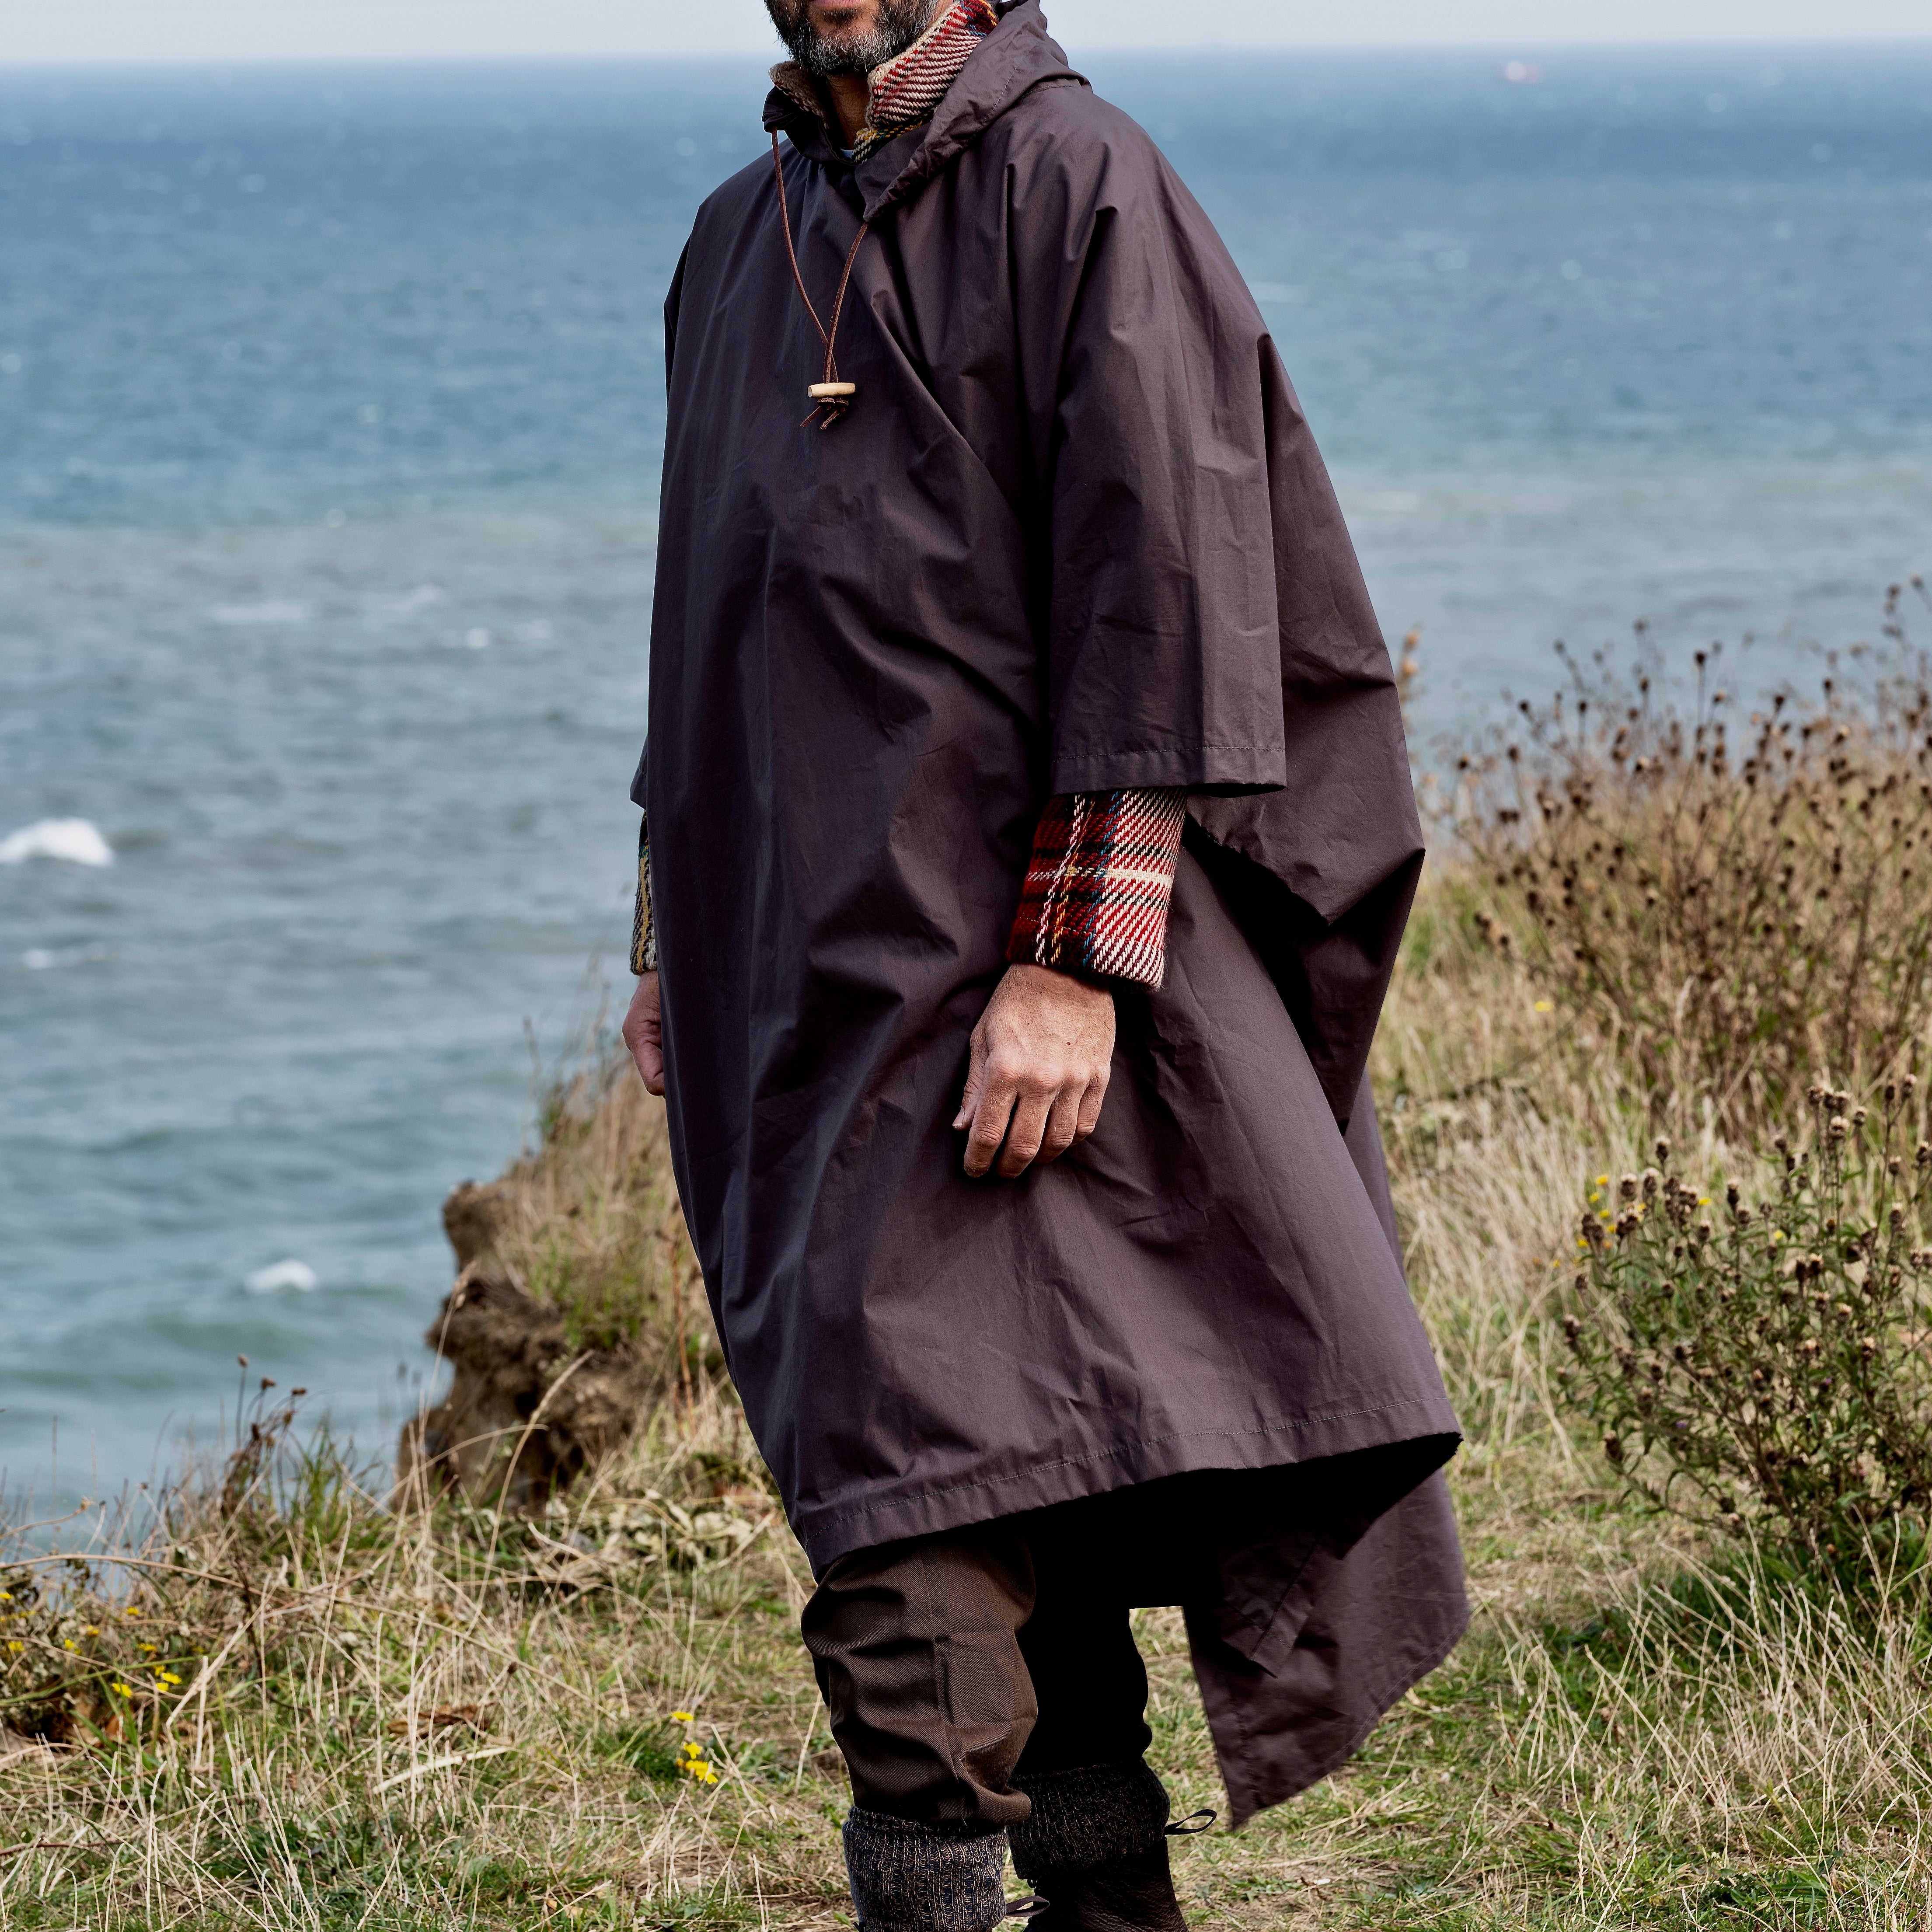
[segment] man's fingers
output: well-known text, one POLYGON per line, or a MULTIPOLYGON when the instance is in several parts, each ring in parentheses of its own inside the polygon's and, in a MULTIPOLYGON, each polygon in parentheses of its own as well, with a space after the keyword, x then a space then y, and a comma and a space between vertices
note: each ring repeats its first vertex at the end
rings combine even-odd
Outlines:
POLYGON ((1040 1164, 1051 1163, 1066 1151, 1080 1136, 1078 1124, 1084 1101, 1083 1089, 1066 1088, 1052 1101, 1038 1156, 1040 1164))
POLYGON ((646 1088, 652 1095, 662 1096, 665 1090, 662 1044, 662 1005, 658 974, 654 971, 640 976, 622 1026, 622 1035, 646 1088))
POLYGON ((627 1046, 646 1090, 654 1096, 662 1097, 665 1090, 664 1071, 661 1027, 647 1021, 640 1023, 627 1022, 624 1030, 627 1046))
POLYGON ((995 1076, 986 1082, 976 1100, 965 1156, 965 1172, 974 1178, 982 1178, 988 1172, 1006 1134, 1008 1120, 1017 1094, 1015 1083, 995 1076))
POLYGON ((969 1068, 960 1106, 952 1124, 956 1130, 968 1126, 973 1122, 984 1077, 987 1052, 982 1031, 976 1028, 970 1038, 969 1049, 969 1068))
POLYGON ((997 1170, 1001 1177, 1010 1180, 1019 1177, 1040 1151, 1045 1138, 1052 1103, 1055 1096, 1051 1093, 1022 1094, 1013 1111, 997 1170))
POLYGON ((1097 1126, 1108 1084, 1108 1073, 1104 1070, 1089 1084, 1078 1103, 1075 1139, 1082 1141, 1090 1136, 1097 1126))

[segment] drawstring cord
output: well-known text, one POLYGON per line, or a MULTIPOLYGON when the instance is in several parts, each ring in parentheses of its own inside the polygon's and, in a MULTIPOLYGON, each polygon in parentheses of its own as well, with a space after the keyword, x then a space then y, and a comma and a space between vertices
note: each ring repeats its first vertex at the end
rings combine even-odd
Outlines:
POLYGON ((808 426, 822 412, 821 431, 832 427, 851 405, 857 386, 839 380, 836 361, 836 339, 843 306, 857 254, 869 228, 869 222, 862 222, 846 257, 828 326, 821 320, 806 289, 798 261, 790 220, 778 133, 772 132, 772 150, 782 224, 790 265, 801 301, 826 348, 823 382, 809 386, 808 394, 816 406, 800 425, 808 426))

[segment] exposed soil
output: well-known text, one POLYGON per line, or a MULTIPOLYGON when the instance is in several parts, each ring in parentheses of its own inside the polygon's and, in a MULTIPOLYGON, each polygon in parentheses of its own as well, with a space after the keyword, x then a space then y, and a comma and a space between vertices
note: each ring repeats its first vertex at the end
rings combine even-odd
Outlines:
POLYGON ((562 1312, 536 1300, 515 1282, 495 1253, 497 1234, 516 1204, 514 1182, 462 1185, 445 1202, 444 1221, 460 1271, 424 1340, 453 1365, 453 1382, 442 1402, 404 1426, 398 1449, 398 1491, 419 1495, 437 1488, 521 1512, 537 1508, 593 1462, 619 1446, 638 1427, 662 1380, 658 1366, 639 1348, 574 1348, 562 1312))

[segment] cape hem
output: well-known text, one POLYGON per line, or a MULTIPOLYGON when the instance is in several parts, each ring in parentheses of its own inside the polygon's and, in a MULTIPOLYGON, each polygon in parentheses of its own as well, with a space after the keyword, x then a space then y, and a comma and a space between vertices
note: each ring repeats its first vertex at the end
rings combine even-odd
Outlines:
POLYGON ((1352 1758, 1396 1703, 1413 1688, 1442 1666, 1461 1643, 1472 1622, 1472 1612, 1466 1602, 1451 1629, 1433 1646, 1378 1683, 1367 1695, 1374 1710, 1341 1744, 1262 1795, 1262 1786, 1245 1778, 1238 1784, 1228 1774, 1238 1762, 1234 1746, 1224 1755, 1216 1738, 1216 1754, 1229 1803, 1228 1829, 1238 1832, 1261 1812, 1288 1801, 1321 1781, 1352 1758))
POLYGON ((1170 789, 1240 794, 1279 790, 1288 783, 1287 751, 1280 736, 1244 741, 1211 736, 1194 742, 1104 743, 1075 740, 1056 743, 1048 784, 1053 794, 1112 790, 1170 789))
POLYGON ((1442 1436, 1460 1438, 1460 1426, 1441 1395, 1423 1395, 1370 1408, 1275 1420, 1242 1430, 1202 1430, 1120 1444, 838 1510, 801 1512, 791 1523, 816 1575, 854 1550, 945 1531, 1181 1474, 1211 1469, 1251 1470, 1312 1461, 1366 1449, 1442 1436), (1408 1414, 1415 1418, 1415 1426, 1372 1426, 1382 1420, 1408 1414), (1090 1480, 1108 1464, 1117 1472, 1112 1480, 1090 1480))

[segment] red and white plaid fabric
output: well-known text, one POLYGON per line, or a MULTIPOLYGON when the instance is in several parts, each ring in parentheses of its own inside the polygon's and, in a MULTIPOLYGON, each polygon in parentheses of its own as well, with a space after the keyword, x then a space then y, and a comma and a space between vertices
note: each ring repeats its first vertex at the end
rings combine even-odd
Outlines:
POLYGON ((638 880, 631 951, 631 970, 638 976, 658 970, 656 931, 652 915, 647 814, 640 821, 638 859, 638 880))
POLYGON ((869 103, 867 126, 860 131, 856 147, 861 153, 929 118, 968 58, 998 23, 999 16, 990 0, 951 0, 929 29, 907 50, 872 70, 868 76, 869 103))
POLYGON ((1036 830, 1034 850, 1007 950, 1008 959, 1085 975, 1125 979, 1158 988, 1163 978, 1167 916, 1185 817, 1185 790, 1162 788, 1064 795, 1050 799, 1036 830))

